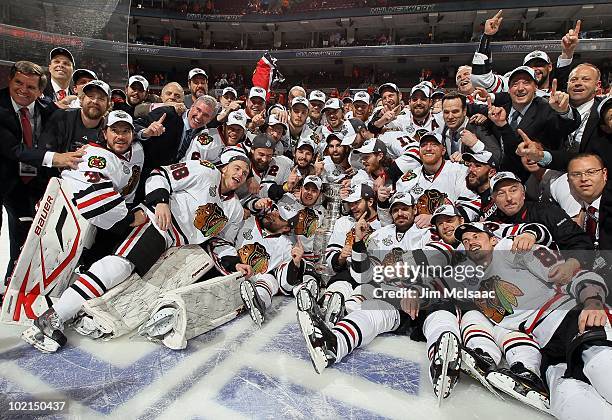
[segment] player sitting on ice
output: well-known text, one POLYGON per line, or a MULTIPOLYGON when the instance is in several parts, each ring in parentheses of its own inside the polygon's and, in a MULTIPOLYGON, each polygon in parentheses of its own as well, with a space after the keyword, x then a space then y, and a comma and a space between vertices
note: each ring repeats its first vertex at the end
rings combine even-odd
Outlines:
MULTIPOLYGON (((243 220, 243 209, 233 192, 246 182, 250 167, 249 159, 242 153, 232 151, 221 155, 223 167, 219 170, 208 161, 187 161, 154 170, 146 183, 146 207, 142 206, 135 212, 134 228, 117 248, 114 255, 107 256, 92 264, 89 270, 82 272, 74 284, 65 290, 57 302, 34 321, 34 325, 21 335, 24 340, 43 352, 55 352, 67 342, 62 330, 65 322, 73 318, 86 300, 100 296, 108 290, 128 278, 134 271, 142 277, 169 247, 190 244, 201 244, 216 236, 220 236, 232 243, 243 220)), ((99 167, 104 165, 94 164, 99 167)))
POLYGON ((482 225, 472 223, 462 225, 456 229, 455 236, 462 241, 468 258, 463 264, 484 267, 484 272, 478 282, 466 281, 464 286, 479 292, 489 292, 489 297, 475 297, 474 302, 481 312, 497 325, 510 331, 522 331, 531 335, 541 348, 542 357, 541 374, 545 378, 550 391, 550 413, 561 419, 608 418, 612 415, 612 382, 608 379, 612 368, 612 330, 609 319, 609 310, 604 305, 608 290, 606 283, 599 275, 588 271, 578 271, 566 287, 551 287, 551 274, 563 261, 559 253, 538 245, 530 253, 511 253, 512 242, 508 239, 500 240, 482 225))
POLYGON ((285 203, 262 217, 252 216, 245 221, 244 225, 238 235, 235 248, 229 248, 223 254, 234 254, 237 261, 252 267, 253 276, 240 284, 240 293, 245 305, 253 321, 259 326, 263 325, 266 310, 272 304, 272 297, 280 291, 284 295, 291 295, 292 289, 301 283, 305 268, 305 263, 302 258, 304 253, 304 248, 299 241, 294 246, 288 235, 297 220, 299 208, 295 205, 290 205, 285 203))

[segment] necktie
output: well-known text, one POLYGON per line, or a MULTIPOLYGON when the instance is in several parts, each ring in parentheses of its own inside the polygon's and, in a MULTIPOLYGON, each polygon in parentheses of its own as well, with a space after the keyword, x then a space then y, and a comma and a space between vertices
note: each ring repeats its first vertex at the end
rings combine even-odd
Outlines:
POLYGON ((521 115, 520 112, 516 111, 513 114, 509 123, 512 129, 516 131, 519 124, 519 122, 518 120, 521 115))
MULTIPOLYGON (((24 108, 20 108, 20 120, 22 128, 22 135, 23 141, 27 148, 31 149, 33 145, 33 135, 32 126, 29 117, 29 111, 27 107, 22 107, 24 108)), ((31 176, 22 176, 22 180, 25 184, 29 182, 35 177, 31 176)))
POLYGON ((191 143, 191 140, 192 134, 194 130, 192 129, 188 129, 185 134, 184 138, 183 138, 177 154, 177 159, 180 161, 185 155, 185 154, 191 143))
POLYGON ((58 100, 59 101, 63 100, 66 96, 66 94, 65 90, 62 89, 57 92, 57 96, 58 100))
POLYGON ((594 242, 597 242, 597 223, 596 212, 596 208, 590 205, 587 210, 586 219, 586 231, 594 242))
POLYGON ((457 131, 451 133, 451 154, 453 154, 456 152, 460 151, 460 147, 459 136, 457 131))

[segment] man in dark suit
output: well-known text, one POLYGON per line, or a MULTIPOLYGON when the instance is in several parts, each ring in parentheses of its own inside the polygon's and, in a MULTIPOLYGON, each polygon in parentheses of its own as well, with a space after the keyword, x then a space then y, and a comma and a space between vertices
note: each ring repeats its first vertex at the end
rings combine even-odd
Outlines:
POLYGON ((66 48, 58 47, 51 50, 49 57, 49 61, 48 70, 50 75, 50 79, 43 92, 45 97, 54 102, 61 101, 68 96, 76 94, 70 86, 75 63, 74 58, 70 52, 66 48))
POLYGON ((568 94, 557 90, 556 80, 553 81, 549 99, 536 96, 537 85, 533 69, 525 66, 521 66, 512 71, 509 76, 509 93, 496 94, 495 106, 489 105, 489 117, 495 124, 494 131, 502 141, 504 153, 501 169, 514 171, 524 181, 529 177, 528 171, 523 169, 519 158, 515 152, 521 140, 517 130, 521 130, 531 138, 540 142, 545 149, 558 150, 563 146, 565 137, 580 127, 580 115, 576 109, 570 106, 568 94))
POLYGON ((493 155, 493 159, 496 163, 501 161, 501 149, 499 140, 493 134, 490 128, 491 122, 487 121, 485 125, 478 125, 471 123, 468 115, 467 96, 457 93, 447 93, 442 100, 442 111, 444 122, 441 133, 448 154, 447 158, 451 158, 454 155, 460 158, 462 153, 477 153, 487 149, 493 155))
POLYGON ((83 153, 54 153, 47 150, 44 144, 39 141, 41 133, 50 116, 58 109, 53 103, 45 99, 39 99, 48 81, 42 67, 27 61, 19 61, 11 68, 8 87, 0 91, 0 165, 0 200, 8 212, 10 244, 10 259, 7 274, 11 273, 13 264, 26 237, 30 225, 28 220, 34 216, 34 206, 44 192, 48 178, 46 173, 42 173, 44 167, 76 167, 83 153))
POLYGON ((145 160, 140 182, 136 195, 136 203, 144 197, 144 182, 154 168, 182 161, 193 139, 197 139, 200 133, 215 116, 217 101, 213 97, 206 95, 199 96, 188 110, 181 115, 178 114, 173 106, 162 106, 155 109, 146 116, 136 120, 137 135, 142 142, 145 154, 145 160))

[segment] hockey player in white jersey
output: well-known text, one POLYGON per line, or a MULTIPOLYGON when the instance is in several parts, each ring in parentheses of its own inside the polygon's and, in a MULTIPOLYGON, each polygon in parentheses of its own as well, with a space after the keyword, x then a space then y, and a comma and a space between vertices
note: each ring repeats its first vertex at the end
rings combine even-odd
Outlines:
POLYGON ((308 126, 307 122, 310 108, 310 102, 304 97, 299 96, 294 98, 293 98, 290 109, 288 123, 289 129, 288 138, 289 150, 285 151, 287 156, 291 156, 300 141, 312 141, 315 145, 315 153, 320 155, 324 151, 325 145, 321 133, 308 126))
POLYGON ((343 135, 339 132, 335 133, 330 133, 326 138, 326 155, 323 159, 324 167, 322 178, 333 183, 339 183, 344 180, 349 178, 354 174, 355 170, 349 161, 350 147, 342 144, 343 140, 343 135))
POLYGON ((199 132, 199 134, 193 138, 183 160, 206 160, 214 163, 218 163, 223 149, 228 146, 236 146, 243 140, 246 126, 246 118, 243 112, 239 111, 234 111, 229 114, 226 123, 215 128, 205 129, 199 132))
POLYGON ((325 120, 323 110, 325 103, 327 99, 325 93, 319 90, 313 90, 309 95, 308 99, 309 101, 309 115, 306 124, 311 130, 316 131, 324 124, 325 120))
POLYGON ((260 327, 264 322, 266 309, 270 307, 273 296, 280 292, 284 295, 290 295, 294 287, 301 283, 305 267, 303 259, 304 249, 299 241, 294 247, 288 235, 296 221, 299 209, 296 205, 282 204, 277 208, 261 218, 253 216, 246 220, 237 238, 236 247, 226 251, 235 253, 240 262, 250 266, 253 271, 253 276, 243 281, 240 286, 241 297, 253 321, 260 327))
MULTIPOLYGON (((146 202, 148 207, 139 207, 140 211, 134 213, 137 218, 132 224, 137 225, 117 247, 114 255, 107 256, 92 264, 89 270, 82 272, 74 284, 66 290, 55 304, 35 320, 34 326, 23 332, 22 338, 41 351, 53 352, 66 343, 66 338, 62 331, 64 323, 71 319, 79 310, 84 301, 101 295, 130 276, 133 271, 143 276, 168 247, 189 244, 201 244, 216 236, 220 236, 229 242, 233 242, 243 218, 243 209, 234 193, 247 179, 250 161, 244 154, 233 151, 222 157, 223 167, 219 170, 208 161, 187 161, 154 170, 146 183, 146 202)), ((98 166, 102 166, 96 160, 92 160, 98 166)))
POLYGON ((408 102, 409 111, 402 109, 401 98, 401 93, 395 84, 391 83, 385 83, 379 87, 379 93, 382 97, 383 107, 375 109, 368 124, 368 130, 375 134, 379 134, 388 131, 401 131, 413 141, 418 142, 423 134, 433 131, 444 125, 441 113, 435 114, 431 113, 431 98, 432 91, 429 85, 421 83, 411 88, 409 103, 408 102))
MULTIPOLYGON (((409 192, 416 197, 420 197, 424 192, 436 190, 440 193, 445 194, 447 199, 463 211, 466 220, 478 220, 480 213, 480 198, 468 188, 465 182, 467 167, 463 165, 444 159, 445 148, 440 134, 431 132, 422 136, 420 140, 420 153, 423 166, 407 172, 396 182, 395 189, 399 192, 409 192)), ((431 213, 420 215, 416 222, 419 227, 427 227, 430 223, 431 213)))
POLYGON ((138 184, 144 157, 142 146, 138 143, 132 143, 134 135, 134 128, 131 116, 123 111, 113 111, 108 116, 106 125, 103 131, 106 141, 106 147, 93 143, 89 144, 85 150, 85 154, 76 169, 67 169, 61 172, 62 178, 72 191, 77 208, 86 219, 95 226, 105 230, 110 229, 120 232, 135 221, 134 214, 129 211, 129 204, 133 202, 134 193, 138 184))
POLYGON ((481 279, 475 283, 468 280, 465 285, 481 295, 475 294, 474 301, 480 311, 496 324, 511 331, 521 331, 532 335, 541 348, 542 358, 541 375, 545 378, 550 390, 550 409, 552 414, 561 419, 608 418, 612 415, 612 386, 609 380, 609 373, 612 369, 612 329, 610 325, 610 311, 603 305, 608 292, 607 283, 596 273, 585 271, 578 271, 566 287, 550 287, 550 272, 558 265, 564 263, 559 254, 545 247, 535 247, 533 252, 524 254, 510 253, 511 241, 499 240, 481 224, 470 223, 459 226, 454 235, 461 240, 466 249, 468 259, 464 264, 475 264, 485 268, 481 279))

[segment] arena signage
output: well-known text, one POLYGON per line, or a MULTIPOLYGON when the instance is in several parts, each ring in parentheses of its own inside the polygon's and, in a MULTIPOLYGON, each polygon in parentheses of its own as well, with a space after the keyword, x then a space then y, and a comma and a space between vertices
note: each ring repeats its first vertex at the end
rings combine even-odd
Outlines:
POLYGON ((378 7, 370 9, 370 14, 373 15, 398 14, 410 14, 427 12, 431 12, 437 9, 438 4, 418 4, 416 5, 399 6, 391 7, 378 7))

